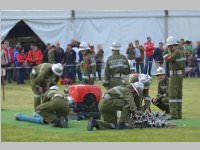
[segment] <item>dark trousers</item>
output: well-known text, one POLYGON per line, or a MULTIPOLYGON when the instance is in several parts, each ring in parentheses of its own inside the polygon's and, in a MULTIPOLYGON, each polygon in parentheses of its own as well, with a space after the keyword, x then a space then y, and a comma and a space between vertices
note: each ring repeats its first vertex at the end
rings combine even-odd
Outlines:
POLYGON ((145 60, 145 64, 144 73, 147 74, 148 73, 151 77, 151 72, 152 66, 153 56, 146 56, 145 60))
MULTIPOLYGON (((7 68, 6 71, 6 76, 8 83, 11 83, 12 78, 13 74, 13 69, 11 68, 7 68)), ((11 67, 11 63, 9 63, 8 62, 7 67, 11 67)))
POLYGON ((20 84, 24 84, 25 72, 25 68, 19 68, 18 71, 19 72, 18 79, 18 83, 20 84))
POLYGON ((97 65, 96 63, 96 71, 98 75, 99 80, 101 81, 101 74, 102 66, 99 62, 97 65))
POLYGON ((76 73, 78 76, 79 81, 82 81, 82 75, 79 64, 77 62, 76 64, 76 73))
POLYGON ((141 58, 135 58, 136 64, 136 72, 139 73, 140 73, 139 70, 140 67, 141 73, 145 72, 144 71, 144 63, 141 58))
POLYGON ((66 66, 66 77, 71 79, 72 81, 73 79, 73 83, 75 83, 76 75, 76 68, 75 64, 72 64, 72 66, 66 66))

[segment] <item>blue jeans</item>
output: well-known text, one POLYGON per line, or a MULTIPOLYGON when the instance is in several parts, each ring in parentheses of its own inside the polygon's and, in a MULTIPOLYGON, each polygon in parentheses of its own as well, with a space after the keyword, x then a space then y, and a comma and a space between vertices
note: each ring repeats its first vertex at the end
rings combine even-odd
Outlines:
POLYGON ((144 73, 144 63, 141 58, 135 58, 136 64, 136 72, 139 73, 140 73, 139 69, 140 67, 141 73, 144 73))
POLYGON ((144 73, 147 74, 148 73, 151 77, 151 72, 152 66, 153 56, 146 56, 145 60, 145 64, 144 73))
POLYGON ((101 82, 101 75, 102 65, 99 63, 97 63, 96 66, 96 72, 98 73, 98 77, 101 82))
POLYGON ((75 66, 66 66, 66 77, 71 79, 72 81, 73 79, 73 83, 75 83, 76 77, 76 68, 75 64, 71 64, 75 66))

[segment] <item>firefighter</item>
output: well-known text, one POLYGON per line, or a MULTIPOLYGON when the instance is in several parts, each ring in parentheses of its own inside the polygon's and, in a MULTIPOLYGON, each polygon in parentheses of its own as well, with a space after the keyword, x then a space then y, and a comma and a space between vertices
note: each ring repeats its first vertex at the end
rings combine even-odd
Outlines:
POLYGON ((105 68, 104 77, 103 85, 106 89, 110 89, 111 88, 122 84, 122 81, 125 76, 129 74, 130 74, 130 68, 129 63, 127 59, 124 55, 120 54, 121 46, 122 45, 118 42, 116 41, 112 43, 112 47, 111 48, 112 52, 112 56, 111 56, 107 59, 105 68))
POLYGON ((183 85, 182 86, 184 71, 185 58, 183 52, 181 51, 179 46, 177 42, 173 36, 169 36, 171 37, 168 37, 166 41, 167 41, 168 53, 164 56, 165 60, 169 63, 169 70, 170 75, 169 80, 169 104, 171 119, 181 119, 182 117, 182 95, 183 95, 182 91, 183 85))
POLYGON ((90 48, 86 42, 81 42, 79 49, 82 53, 83 55, 83 59, 80 65, 80 67, 83 77, 82 75, 82 79, 81 83, 84 84, 89 84, 93 85, 95 80, 96 68, 96 63, 93 61, 91 53, 90 48))
POLYGON ((136 107, 134 99, 135 96, 139 96, 142 91, 143 91, 144 87, 143 83, 139 82, 134 82, 136 83, 132 83, 127 86, 116 86, 106 91, 99 103, 99 110, 102 116, 103 120, 95 120, 94 118, 90 118, 88 122, 87 131, 92 131, 94 127, 97 129, 120 129, 133 128, 133 120, 131 117, 135 116, 136 112, 136 107), (118 123, 117 118, 117 111, 121 111, 121 115, 118 123))
POLYGON ((165 71, 163 67, 158 67, 156 75, 159 82, 158 85, 158 92, 156 97, 152 99, 152 103, 156 106, 163 111, 165 111, 165 113, 169 114, 169 104, 168 89, 168 78, 165 73, 165 71))
POLYGON ((59 91, 57 86, 51 86, 44 94, 42 100, 42 105, 41 103, 38 107, 37 105, 36 112, 40 115, 41 115, 44 121, 44 122, 48 123, 52 123, 53 127, 57 127, 66 128, 68 127, 68 121, 67 116, 69 113, 69 105, 67 100, 65 99, 63 94, 59 91))
POLYGON ((137 110, 140 111, 147 111, 145 112, 150 113, 151 97, 149 95, 149 86, 150 86, 152 82, 152 78, 149 75, 141 73, 140 74, 136 73, 134 74, 129 74, 125 79, 125 84, 130 83, 138 82, 139 81, 143 83, 144 85, 144 91, 143 89, 142 94, 139 98, 139 96, 135 98, 135 103, 137 107, 137 110), (142 103, 144 99, 144 104, 142 107, 142 103))
POLYGON ((39 65, 34 67, 31 72, 30 75, 30 79, 32 90, 34 94, 34 108, 35 110, 37 106, 41 104, 41 97, 44 92, 44 88, 48 87, 57 83, 58 77, 59 76, 61 76, 63 72, 63 67, 60 63, 54 64, 47 63, 43 63, 39 65))

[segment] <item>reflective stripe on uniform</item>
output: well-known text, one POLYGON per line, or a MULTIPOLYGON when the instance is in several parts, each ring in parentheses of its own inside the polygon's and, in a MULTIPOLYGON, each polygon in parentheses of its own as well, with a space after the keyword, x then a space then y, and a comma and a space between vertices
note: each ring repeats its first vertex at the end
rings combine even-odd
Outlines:
POLYGON ((97 64, 95 63, 91 63, 90 66, 95 66, 97 64))
POLYGON ((127 76, 123 74, 115 74, 111 77, 123 77, 123 78, 127 76))
POLYGON ((39 98, 37 97, 41 97, 41 95, 35 94, 34 93, 34 97, 39 98))
POLYGON ((170 70, 170 75, 174 75, 174 74, 178 75, 182 75, 183 74, 182 70, 175 70, 177 71, 170 70))
POLYGON ((61 94, 55 94, 53 97, 53 98, 58 97, 64 98, 65 97, 61 94))
POLYGON ((88 79, 88 76, 82 76, 83 79, 88 79))
POLYGON ((170 99, 169 102, 172 103, 178 102, 182 102, 182 99, 170 99))
POLYGON ((176 62, 185 61, 187 59, 183 57, 180 58, 176 59, 176 62))
POLYGON ((41 72, 46 64, 47 63, 43 63, 41 66, 41 67, 39 71, 40 72, 41 72))
POLYGON ((120 97, 123 97, 124 96, 122 92, 119 90, 123 88, 118 87, 114 87, 113 89, 116 93, 120 95, 120 97))
POLYGON ((116 64, 111 64, 110 67, 110 69, 121 67, 124 68, 128 68, 128 65, 118 64, 114 65, 116 64))
POLYGON ((151 101, 151 98, 149 97, 144 97, 144 100, 149 101, 151 101))

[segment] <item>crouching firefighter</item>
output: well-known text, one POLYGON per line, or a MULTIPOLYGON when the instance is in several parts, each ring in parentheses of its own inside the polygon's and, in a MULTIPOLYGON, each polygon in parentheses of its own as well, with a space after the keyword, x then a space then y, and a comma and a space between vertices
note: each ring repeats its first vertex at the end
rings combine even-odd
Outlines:
POLYGON ((169 83, 168 78, 165 73, 165 71, 163 67, 159 67, 157 70, 157 71, 156 75, 159 82, 158 85, 158 92, 156 97, 152 99, 152 103, 167 114, 169 114, 170 110, 169 112, 169 104, 168 89, 168 85, 169 83))
POLYGON ((56 86, 51 86, 44 94, 43 98, 42 99, 42 104, 36 107, 36 112, 40 115, 42 116, 44 122, 47 123, 52 123, 53 127, 57 127, 66 128, 68 127, 68 119, 67 117, 69 113, 69 109, 70 110, 68 101, 60 91, 58 91, 58 87, 56 86))
POLYGON ((94 127, 97 129, 129 129, 133 128, 133 119, 136 114, 136 107, 134 99, 135 96, 139 95, 143 91, 144 87, 143 83, 137 82, 130 84, 126 86, 117 86, 112 88, 107 91, 106 92, 102 98, 99 104, 99 110, 101 114, 101 116, 103 120, 95 120, 94 118, 90 118, 87 128, 88 131, 92 131, 94 127), (117 115, 117 111, 121 111, 121 115, 119 120, 118 122, 117 115))
POLYGON ((33 68, 30 74, 30 78, 32 90, 34 94, 34 108, 35 110, 37 106, 41 104, 41 99, 43 93, 44 95, 44 88, 48 87, 52 85, 55 85, 57 81, 59 76, 61 76, 63 72, 63 68, 61 64, 60 63, 56 64, 44 63, 33 68))
POLYGON ((149 88, 152 82, 152 78, 149 75, 141 73, 140 74, 134 73, 136 74, 130 74, 126 77, 125 82, 125 84, 130 83, 134 83, 139 81, 140 82, 144 84, 144 90, 143 90, 141 95, 136 97, 135 98, 135 103, 137 107, 137 111, 144 111, 148 113, 152 112, 151 111, 150 107, 151 103, 151 97, 149 95, 149 88), (142 107, 143 100, 144 98, 144 104, 142 107))

